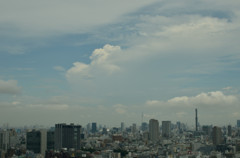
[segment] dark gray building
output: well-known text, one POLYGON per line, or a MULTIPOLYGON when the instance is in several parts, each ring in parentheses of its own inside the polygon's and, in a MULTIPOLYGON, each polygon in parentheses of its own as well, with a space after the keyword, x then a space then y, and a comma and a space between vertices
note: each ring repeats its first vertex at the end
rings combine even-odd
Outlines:
POLYGON ((237 120, 237 127, 240 127, 240 120, 237 120))
POLYGON ((212 131, 212 126, 208 125, 203 125, 202 128, 202 132, 203 130, 204 134, 209 136, 210 137, 211 137, 212 131))
POLYGON ((55 137, 54 135, 55 141, 55 149, 59 150, 60 149, 65 148, 70 149, 68 148, 80 149, 81 135, 81 126, 79 125, 69 124, 71 125, 63 124, 56 124, 55 127, 55 137))
POLYGON ((162 137, 167 138, 169 138, 171 133, 171 121, 162 121, 162 137))
POLYGON ((97 124, 98 123, 94 122, 92 124, 92 133, 96 133, 97 131, 97 124))
POLYGON ((54 131, 48 131, 47 134, 47 150, 54 150, 54 138, 55 140, 54 135, 54 131))
POLYGON ((213 129, 212 135, 213 143, 214 145, 218 145, 222 143, 223 142, 222 131, 220 127, 214 126, 213 129))
POLYGON ((157 142, 159 139, 159 124, 158 120, 152 119, 150 119, 149 122, 149 139, 152 141, 157 142))
POLYGON ((47 148, 47 137, 46 130, 42 130, 38 131, 34 130, 33 131, 27 132, 26 146, 27 150, 33 151, 34 153, 41 154, 44 156, 45 154, 45 152, 47 148))
POLYGON ((231 137, 232 135, 232 129, 231 125, 228 125, 228 136, 231 137))

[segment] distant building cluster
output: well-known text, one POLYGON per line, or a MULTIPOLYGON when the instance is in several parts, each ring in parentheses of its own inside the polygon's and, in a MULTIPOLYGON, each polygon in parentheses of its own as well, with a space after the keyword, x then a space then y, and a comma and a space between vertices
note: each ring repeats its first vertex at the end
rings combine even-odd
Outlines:
MULTIPOLYGON (((161 123, 156 119, 150 119, 149 122, 143 122, 139 127, 135 122, 130 126, 126 126, 124 122, 121 122, 118 127, 107 128, 106 126, 97 125, 97 122, 90 123, 83 127, 80 125, 60 123, 48 129, 45 129, 41 127, 16 128, 2 127, 0 130, 0 158, 16 157, 37 158, 43 157, 50 158, 114 158, 240 158, 240 120, 237 120, 236 126, 229 125, 221 127, 210 125, 201 125, 196 121, 196 126, 192 128, 183 123, 179 122, 173 123, 168 120, 161 121, 161 123)), ((196 119, 194 120, 198 120, 196 110, 196 119)))

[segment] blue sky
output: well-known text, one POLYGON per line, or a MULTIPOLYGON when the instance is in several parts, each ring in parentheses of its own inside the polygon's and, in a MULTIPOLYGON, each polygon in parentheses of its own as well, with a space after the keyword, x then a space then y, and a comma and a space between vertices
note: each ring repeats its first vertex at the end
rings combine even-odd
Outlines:
POLYGON ((126 1, 94 0, 90 2, 76 1, 46 1, 34 2, 27 0, 17 2, 11 0, 0 2, 0 120, 0 124, 8 123, 12 125, 31 125, 36 124, 51 125, 62 122, 68 123, 72 122, 84 125, 91 122, 97 122, 104 125, 119 126, 121 121, 129 124, 136 123, 140 125, 142 111, 144 115, 144 121, 154 118, 160 121, 169 120, 173 122, 179 121, 190 124, 194 124, 194 109, 198 107, 200 124, 224 125, 229 124, 236 125, 236 119, 240 119, 240 97, 239 93, 240 69, 240 48, 239 44, 240 24, 240 2, 233 0, 226 1, 220 0, 207 1, 173 0, 149 1, 138 0, 126 1))

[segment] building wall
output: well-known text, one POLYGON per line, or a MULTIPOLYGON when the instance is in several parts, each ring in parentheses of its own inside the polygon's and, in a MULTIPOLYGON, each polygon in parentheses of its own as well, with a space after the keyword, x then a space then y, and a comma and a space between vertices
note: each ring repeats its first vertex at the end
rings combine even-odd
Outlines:
POLYGON ((162 121, 162 137, 169 138, 170 137, 171 129, 171 121, 162 121))
POLYGON ((55 127, 55 149, 60 150, 58 149, 66 148, 70 149, 68 148, 80 149, 81 133, 81 126, 79 125, 69 124, 71 125, 61 124, 56 124, 55 127))
POLYGON ((43 157, 45 154, 46 149, 47 151, 47 134, 46 130, 42 130, 38 131, 34 130, 33 131, 27 132, 27 139, 26 146, 27 150, 33 151, 33 152, 37 154, 41 154, 43 157))
POLYGON ((149 139, 152 141, 158 141, 159 137, 159 124, 158 120, 152 119, 149 121, 149 139))
POLYGON ((9 131, 0 131, 0 149, 4 151, 8 151, 6 150, 8 149, 10 145, 9 138, 9 131))
POLYGON ((240 127, 240 120, 237 120, 237 127, 240 127))
POLYGON ((54 148, 54 131, 48 131, 47 134, 47 150, 53 150, 54 148))
POLYGON ((213 140, 213 144, 216 145, 221 144, 223 140, 222 136, 222 132, 220 127, 214 126, 213 129, 213 135, 212 133, 213 140))
POLYGON ((93 122, 92 125, 92 133, 96 133, 97 131, 97 123, 93 122))
POLYGON ((41 135, 40 131, 34 131, 36 130, 29 132, 27 132, 26 146, 27 150, 33 151, 35 153, 40 153, 41 151, 41 135))

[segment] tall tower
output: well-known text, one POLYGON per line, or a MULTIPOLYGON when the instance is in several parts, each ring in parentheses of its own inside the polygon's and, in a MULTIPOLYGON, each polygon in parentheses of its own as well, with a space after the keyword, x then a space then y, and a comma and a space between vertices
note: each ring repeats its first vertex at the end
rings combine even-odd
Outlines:
POLYGON ((124 122, 121 122, 121 130, 122 132, 126 130, 125 129, 124 122))
POLYGON ((197 111, 197 107, 195 110, 195 119, 196 123, 195 121, 196 127, 196 131, 198 131, 198 120, 197 111))
POLYGON ((231 125, 228 125, 228 135, 230 138, 232 134, 232 130, 231 125))
POLYGON ((171 130, 171 121, 162 121, 162 137, 167 138, 171 137, 170 136, 171 130))
POLYGON ((213 138, 212 136, 213 142, 213 144, 216 145, 221 144, 223 139, 222 136, 222 132, 220 127, 215 126, 214 125, 212 134, 213 138))
POLYGON ((97 124, 98 123, 94 122, 92 124, 92 133, 96 133, 97 131, 97 124))
POLYGON ((159 124, 158 120, 152 119, 150 120, 149 121, 149 136, 150 140, 155 142, 158 141, 159 137, 159 124))

